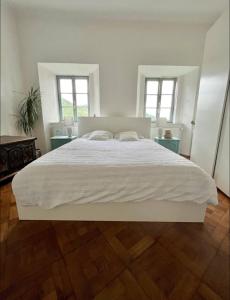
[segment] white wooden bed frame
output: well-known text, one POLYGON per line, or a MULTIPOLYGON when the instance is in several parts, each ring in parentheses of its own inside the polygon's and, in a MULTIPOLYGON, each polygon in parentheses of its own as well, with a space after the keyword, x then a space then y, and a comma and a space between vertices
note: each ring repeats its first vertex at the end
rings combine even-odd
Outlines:
POLYGON ((133 221, 180 222, 203 222, 206 208, 206 204, 202 204, 202 205, 191 202, 180 202, 160 201, 156 201, 147 201, 131 203, 130 202, 116 203, 79 204, 67 204, 47 210, 45 210, 39 207, 27 206, 21 206, 17 204, 19 219, 24 220, 72 220, 95 221, 133 221))
MULTIPOLYGON (((36 206, 21 206, 16 200, 19 217, 20 220, 73 220, 96 221, 136 221, 179 222, 203 222, 204 220, 207 204, 197 204, 193 202, 181 202, 159 201, 152 200, 140 202, 107 203, 85 204, 66 204, 47 210, 41 208, 36 206)), ((84 117, 79 120, 78 133, 79 137, 86 133, 95 130, 108 130, 115 133, 117 132, 130 130, 135 131, 146 138, 150 138, 151 122, 149 118, 136 118, 114 117, 84 117)))

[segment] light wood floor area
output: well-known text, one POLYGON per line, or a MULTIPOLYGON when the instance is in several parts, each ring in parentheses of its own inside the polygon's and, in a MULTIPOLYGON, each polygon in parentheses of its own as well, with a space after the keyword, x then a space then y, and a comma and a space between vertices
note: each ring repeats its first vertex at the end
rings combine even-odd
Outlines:
POLYGON ((229 299, 229 199, 219 192, 220 205, 216 207, 209 206, 204 224, 166 223, 94 222, 74 222, 18 221, 16 207, 10 183, 0 188, 1 227, 1 246, 0 299, 42 299, 49 300, 53 299, 84 300, 92 299, 101 300, 133 300, 152 299, 156 300, 167 299, 184 300, 188 299, 199 300, 208 300, 229 299))

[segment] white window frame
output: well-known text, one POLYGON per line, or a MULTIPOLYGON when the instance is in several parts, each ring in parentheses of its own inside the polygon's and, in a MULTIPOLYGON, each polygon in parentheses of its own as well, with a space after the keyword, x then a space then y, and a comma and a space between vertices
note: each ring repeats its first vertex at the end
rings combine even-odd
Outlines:
POLYGON ((166 80, 174 81, 173 92, 173 93, 169 95, 172 95, 172 103, 170 113, 170 118, 168 122, 168 123, 172 123, 173 121, 175 104, 175 100, 176 88, 177 78, 147 78, 149 77, 145 78, 145 85, 144 104, 144 117, 146 117, 146 104, 147 96, 150 95, 157 95, 155 94, 147 94, 147 82, 150 81, 157 81, 158 83, 157 103, 156 114, 156 121, 153 121, 151 122, 156 123, 159 119, 160 115, 160 111, 162 92, 162 85, 163 81, 168 81, 166 80))
POLYGON ((72 94, 73 98, 73 110, 74 120, 76 123, 78 118, 77 111, 77 94, 88 94, 88 117, 90 114, 90 102, 89 83, 89 76, 74 76, 62 75, 58 75, 57 77, 56 75, 57 87, 58 100, 59 108, 59 113, 60 121, 63 121, 64 119, 62 109, 61 95, 62 93, 61 93, 60 84, 60 80, 63 79, 71 79, 72 81, 72 93, 64 93, 67 94, 72 94), (87 93, 77 93, 75 85, 75 79, 87 79, 87 93))

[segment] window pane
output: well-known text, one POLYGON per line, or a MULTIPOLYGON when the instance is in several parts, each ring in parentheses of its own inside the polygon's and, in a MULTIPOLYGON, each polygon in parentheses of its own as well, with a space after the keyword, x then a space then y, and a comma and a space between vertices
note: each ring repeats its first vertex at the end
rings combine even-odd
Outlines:
POLYGON ((173 94, 174 82, 173 80, 163 80, 162 85, 162 94, 173 94))
POLYGON ((79 117, 83 117, 88 116, 88 106, 77 106, 77 116, 79 117))
POLYGON ((73 107, 67 106, 63 106, 62 109, 62 115, 63 119, 67 117, 71 117, 74 118, 73 107))
POLYGON ((167 108, 166 107, 170 108, 172 104, 172 95, 162 95, 161 98, 161 105, 162 109, 163 107, 167 108))
POLYGON ((76 93, 88 93, 88 80, 86 79, 76 79, 75 82, 76 93))
POLYGON ((146 93, 149 94, 158 94, 158 83, 159 85, 158 81, 148 80, 147 81, 147 86, 146 93))
POLYGON ((155 95, 146 95, 146 107, 150 107, 154 108, 152 107, 157 107, 157 96, 155 95))
POLYGON ((76 96, 77 102, 77 106, 88 106, 88 94, 77 94, 76 96))
POLYGON ((77 99, 77 116, 79 117, 84 116, 88 116, 88 94, 78 94, 76 95, 77 99))
POLYGON ((62 106, 69 106, 73 107, 73 95, 71 94, 61 94, 61 102, 62 106))
POLYGON ((156 121, 156 108, 146 108, 145 116, 148 117, 149 117, 153 120, 151 121, 156 121))
POLYGON ((160 118, 165 118, 169 121, 170 121, 170 117, 171 109, 167 108, 163 108, 161 109, 160 110, 160 118))
POLYGON ((70 79, 60 79, 60 87, 61 93, 72 93, 72 80, 70 79))

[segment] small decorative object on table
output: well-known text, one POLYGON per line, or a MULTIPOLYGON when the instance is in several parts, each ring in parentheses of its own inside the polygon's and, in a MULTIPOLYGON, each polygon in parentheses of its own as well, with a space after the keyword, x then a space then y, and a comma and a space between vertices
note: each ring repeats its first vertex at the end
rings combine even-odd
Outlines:
POLYGON ((67 133, 68 137, 72 137, 72 127, 67 127, 67 133))
POLYGON ((68 137, 70 137, 71 139, 73 131, 72 127, 74 124, 73 118, 71 117, 65 117, 64 120, 64 124, 66 128, 67 126, 67 133, 68 137))
POLYGON ((162 138, 163 134, 163 130, 160 126, 158 129, 158 137, 161 138, 162 138))
POLYGON ((167 130, 169 129, 165 130, 164 138, 167 139, 172 139, 172 134, 171 130, 167 130))
POLYGON ((167 125, 167 119, 165 118, 159 118, 157 122, 158 132, 158 137, 161 138, 162 138, 163 134, 163 128, 161 127, 166 127, 167 125))

